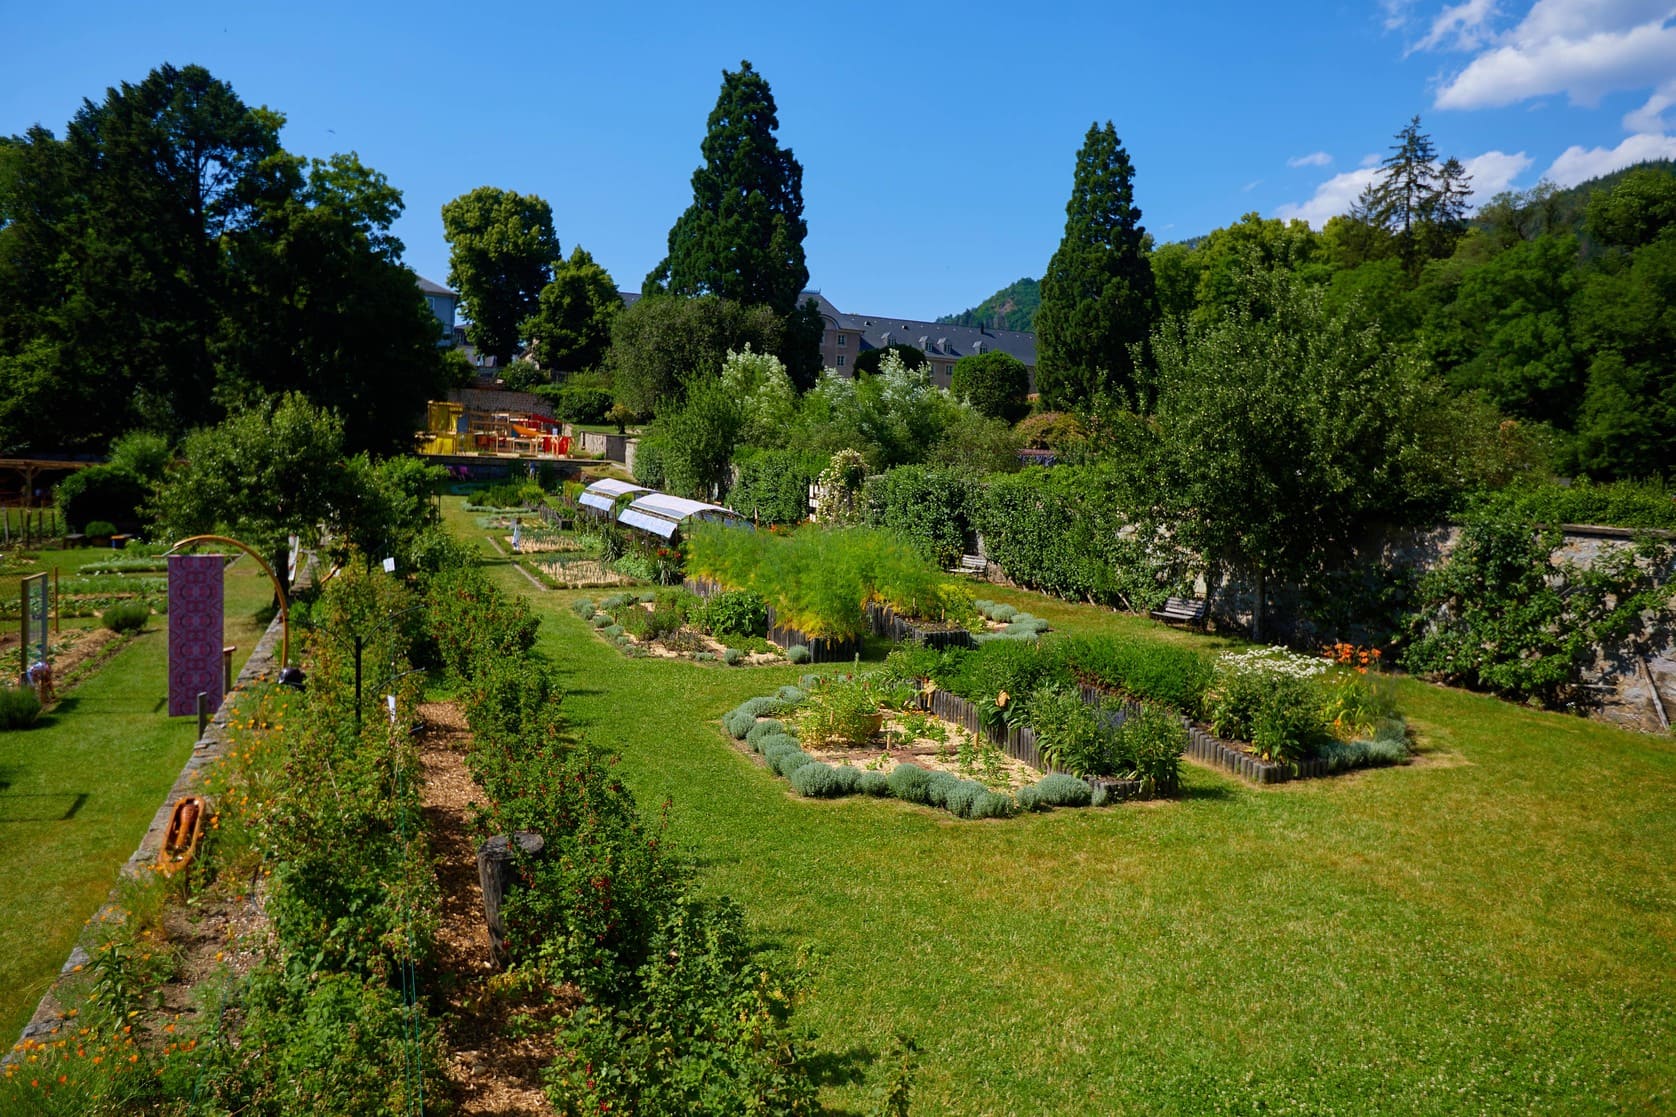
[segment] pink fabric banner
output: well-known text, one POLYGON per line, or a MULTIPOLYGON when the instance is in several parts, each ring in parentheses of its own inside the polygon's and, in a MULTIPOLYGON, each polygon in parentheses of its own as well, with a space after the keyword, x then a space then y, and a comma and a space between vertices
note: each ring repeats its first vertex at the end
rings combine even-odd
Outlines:
POLYGON ((208 695, 211 710, 219 706, 223 693, 224 555, 176 555, 168 557, 169 716, 191 715, 197 712, 196 698, 200 691, 208 695))

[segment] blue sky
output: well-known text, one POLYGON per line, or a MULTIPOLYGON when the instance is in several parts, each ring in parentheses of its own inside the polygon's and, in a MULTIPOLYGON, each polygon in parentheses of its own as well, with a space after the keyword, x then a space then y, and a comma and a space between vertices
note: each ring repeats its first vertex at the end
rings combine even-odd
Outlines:
POLYGON ((547 198, 566 254, 580 242, 630 290, 664 254, 668 228, 690 199, 689 179, 723 70, 748 57, 773 85, 782 138, 803 164, 811 282, 844 310, 923 319, 962 310, 1020 276, 1040 276, 1061 235, 1076 150, 1091 121, 1112 119, 1134 162, 1143 223, 1161 241, 1201 234, 1251 212, 1321 221, 1348 205, 1407 118, 1418 112, 1441 152, 1466 161, 1482 197, 1549 177, 1565 185, 1643 158, 1676 156, 1676 3, 1639 0, 1387 0, 1363 4, 862 3, 846 4, 374 4, 58 4, 0 0, 10 46, 0 87, 0 132, 17 133, 38 122, 59 133, 82 101, 165 62, 203 64, 246 99, 286 114, 285 146, 309 156, 353 150, 403 190, 408 208, 397 228, 414 269, 441 282, 448 268, 438 209, 446 200, 485 183, 547 198))

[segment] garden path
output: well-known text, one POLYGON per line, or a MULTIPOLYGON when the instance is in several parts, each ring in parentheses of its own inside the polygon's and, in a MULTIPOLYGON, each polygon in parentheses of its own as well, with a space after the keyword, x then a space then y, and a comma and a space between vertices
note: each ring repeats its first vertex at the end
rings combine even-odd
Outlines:
POLYGON ((441 897, 440 922, 436 944, 438 972, 449 976, 444 992, 450 1011, 444 1030, 450 1057, 444 1071, 463 1117, 549 1117, 553 1111, 541 1088, 541 1070, 552 1058, 551 1044, 540 1035, 518 1035, 508 1018, 519 1007, 492 989, 493 969, 476 865, 476 846, 470 832, 468 814, 476 788, 464 761, 470 738, 463 715, 452 703, 421 703, 418 712, 424 724, 416 739, 424 782, 421 799, 431 836, 441 897))

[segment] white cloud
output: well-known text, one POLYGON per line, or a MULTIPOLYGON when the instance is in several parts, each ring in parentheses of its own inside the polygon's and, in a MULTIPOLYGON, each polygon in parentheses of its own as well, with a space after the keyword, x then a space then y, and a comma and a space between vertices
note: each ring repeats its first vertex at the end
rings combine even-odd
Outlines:
POLYGON ((1490 22, 1498 12, 1494 0, 1465 0, 1446 8, 1435 18, 1427 35, 1408 51, 1445 49, 1468 51, 1475 50, 1491 39, 1490 22))
POLYGON ((1262 178, 1245 183, 1241 188, 1241 192, 1248 192, 1252 190, 1263 182, 1262 178))
POLYGON ((1421 45, 1442 45, 1447 41, 1463 42, 1468 35, 1482 37, 1475 44, 1489 47, 1440 87, 1434 104, 1443 109, 1473 109, 1504 106, 1538 96, 1565 92, 1574 103, 1592 105, 1608 92, 1660 86, 1676 79, 1676 26, 1668 26, 1676 11, 1670 0, 1538 0, 1519 24, 1500 36, 1487 37, 1487 18, 1472 24, 1466 11, 1453 23, 1450 14, 1479 5, 1480 0, 1466 0, 1463 4, 1445 11, 1421 45))
POLYGON ((1569 187, 1640 161, 1676 158, 1676 136, 1644 133, 1627 137, 1615 148, 1584 148, 1575 144, 1560 155, 1542 176, 1562 187, 1569 187))
POLYGON ((1378 166, 1382 161, 1382 156, 1377 153, 1371 153, 1362 157, 1360 161, 1359 166, 1364 169, 1378 166))
POLYGON ((1524 152, 1509 154, 1497 150, 1484 153, 1464 161, 1464 168, 1470 177, 1475 205, 1481 205, 1497 194, 1508 189, 1514 180, 1532 165, 1533 160, 1524 152))
POLYGON ((1676 103, 1676 78, 1661 85, 1642 107, 1626 115, 1622 122, 1626 130, 1638 133, 1661 133, 1667 131, 1669 126, 1664 117, 1665 112, 1676 103))
MULTIPOLYGON (((1275 216, 1283 220, 1302 219, 1319 229, 1333 216, 1348 213, 1363 191, 1379 177, 1379 167, 1373 165, 1334 176, 1318 186, 1314 195, 1305 202, 1284 204, 1276 208, 1275 216)), ((1474 202, 1481 204, 1494 195, 1508 189, 1514 180, 1531 166, 1532 160, 1524 151, 1510 154, 1499 151, 1490 151, 1462 161, 1465 171, 1470 176, 1474 202)))
POLYGON ((1332 162, 1332 158, 1329 154, 1322 151, 1317 151, 1310 154, 1289 158, 1286 165, 1291 168, 1296 168, 1308 166, 1329 166, 1332 162))
POLYGON ((1276 208, 1275 216, 1283 220, 1303 219, 1316 228, 1321 228, 1331 217, 1348 212, 1356 200, 1377 175, 1377 169, 1365 168, 1336 175, 1318 186, 1313 197, 1302 203, 1287 203, 1276 208))

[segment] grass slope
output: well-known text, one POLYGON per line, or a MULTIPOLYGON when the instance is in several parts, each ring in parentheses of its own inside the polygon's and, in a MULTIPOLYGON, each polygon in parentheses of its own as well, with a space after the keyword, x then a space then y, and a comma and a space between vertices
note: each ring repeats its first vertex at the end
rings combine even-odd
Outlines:
MULTIPOLYGON (((579 593, 531 594, 546 614, 539 647, 568 671, 570 717, 587 734, 621 752, 626 776, 649 807, 669 797, 673 831, 704 865, 707 886, 741 900, 766 938, 813 951, 814 996, 802 1017, 828 1037, 877 1053, 895 1031, 915 1035, 925 1054, 915 1093, 915 1113, 1498 1112, 1659 1112, 1676 1107, 1676 886, 1669 868, 1676 841, 1676 743, 1400 679, 1397 695, 1420 733, 1424 756, 1414 765, 1260 790, 1191 766, 1181 800, 973 824, 887 800, 804 801, 728 744, 714 720, 739 700, 790 679, 797 669, 742 670, 623 658, 562 607, 579 593)), ((1145 621, 1002 590, 1065 629, 1155 628, 1145 621)), ((835 1104, 859 1104, 858 1089, 837 1084, 835 1104)), ((529 591, 515 571, 500 571, 506 589, 529 591)))

